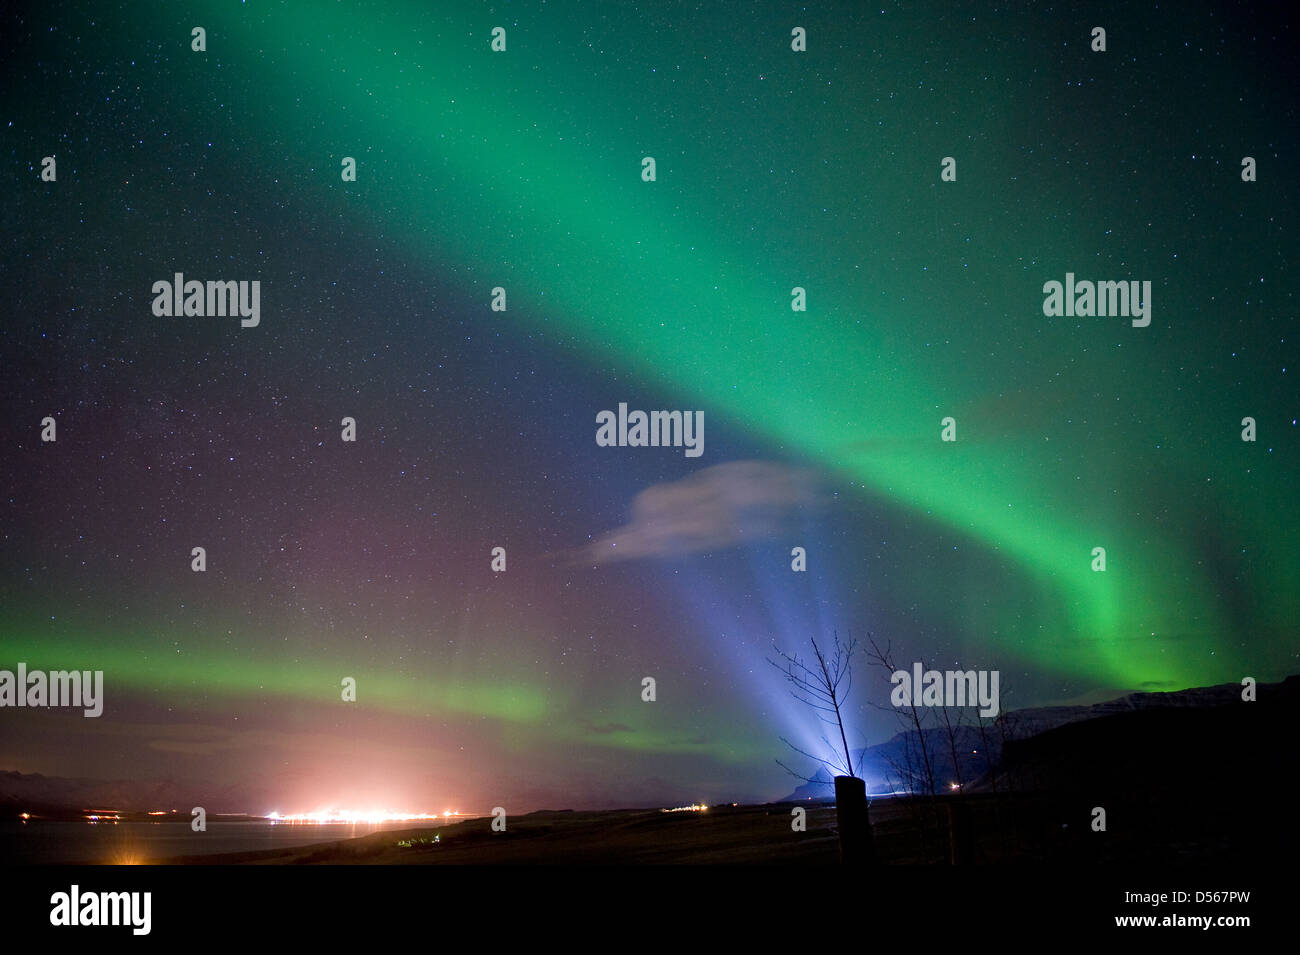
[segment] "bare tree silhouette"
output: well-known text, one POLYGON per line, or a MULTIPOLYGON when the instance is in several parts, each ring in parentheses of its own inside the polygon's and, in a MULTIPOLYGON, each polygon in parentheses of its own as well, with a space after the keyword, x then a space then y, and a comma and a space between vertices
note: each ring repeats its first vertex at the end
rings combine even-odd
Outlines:
MULTIPOLYGON (((813 665, 808 665, 797 655, 788 653, 773 645, 779 660, 768 659, 769 663, 778 669, 792 686, 792 696, 813 709, 822 722, 839 730, 840 743, 838 747, 823 734, 821 738, 832 755, 828 757, 814 755, 796 746, 783 736, 781 740, 794 751, 822 765, 834 775, 854 776, 852 758, 843 721, 842 707, 852 689, 851 659, 856 651, 856 639, 844 646, 835 632, 832 650, 829 655, 821 649, 815 638, 810 639, 814 656, 813 665)), ((813 782, 815 778, 799 774, 778 760, 778 764, 792 775, 807 782, 813 782)))
MULTIPOLYGON (((823 735, 822 739, 831 755, 820 757, 801 749, 783 737, 783 741, 793 750, 821 764, 833 773, 842 862, 855 865, 871 864, 876 861, 864 780, 854 774, 852 756, 844 724, 844 706, 852 688, 852 664, 857 642, 851 639, 847 645, 841 643, 836 631, 831 652, 825 652, 814 638, 810 640, 813 650, 813 663, 806 663, 797 655, 784 652, 773 644, 780 661, 769 659, 783 674, 792 687, 792 695, 813 709, 820 720, 838 731, 839 746, 823 735)), ((778 760, 779 764, 793 775, 811 782, 811 778, 796 773, 778 760)))

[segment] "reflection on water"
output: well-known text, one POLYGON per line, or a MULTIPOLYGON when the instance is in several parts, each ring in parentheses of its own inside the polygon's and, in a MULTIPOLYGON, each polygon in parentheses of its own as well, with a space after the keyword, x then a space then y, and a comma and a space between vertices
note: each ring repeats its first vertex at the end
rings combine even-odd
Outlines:
POLYGON ((93 825, 84 822, 34 821, 0 823, 0 860, 12 864, 44 863, 49 864, 89 863, 114 864, 138 864, 161 858, 290 848, 363 836, 379 830, 411 828, 410 822, 301 825, 288 825, 250 821, 233 822, 207 821, 207 832, 193 832, 187 822, 121 822, 93 825))

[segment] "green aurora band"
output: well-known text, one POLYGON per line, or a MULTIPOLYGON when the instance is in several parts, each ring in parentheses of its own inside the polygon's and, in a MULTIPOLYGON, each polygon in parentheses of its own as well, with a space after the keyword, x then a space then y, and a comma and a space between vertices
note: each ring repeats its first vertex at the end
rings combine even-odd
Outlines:
MULTIPOLYGON (((559 74, 562 46, 587 49, 557 25, 462 9, 430 19, 416 4, 396 4, 383 17, 361 18, 339 4, 285 4, 255 11, 211 2, 185 14, 208 29, 209 58, 240 59, 265 82, 237 92, 229 105, 236 124, 280 144, 290 167, 240 169, 255 191, 299 175, 306 200, 381 223, 397 254, 445 272, 447 261, 484 278, 466 289, 486 303, 491 286, 507 287, 510 311, 484 320, 537 325, 664 392, 691 399, 789 455, 814 461, 871 497, 907 509, 977 548, 987 562, 1014 564, 1037 599, 1012 625, 975 583, 928 583, 935 604, 952 603, 951 622, 997 638, 997 660, 1019 660, 1102 686, 1168 688, 1281 675, 1286 657, 1269 648, 1263 666, 1254 641, 1275 640, 1296 618, 1297 555, 1275 530, 1296 523, 1296 504, 1281 491, 1289 461, 1237 440, 1236 421, 1255 410, 1137 380, 1161 350, 1204 347, 1170 329, 1173 306, 1157 281, 1151 329, 1103 319, 1084 329, 1055 326, 1041 315, 1041 283, 1085 261, 1087 241, 1053 240, 1045 224, 1031 219, 1023 245, 1052 252, 978 306, 972 275, 942 262, 964 254, 952 238, 929 237, 929 197, 938 159, 912 174, 861 157, 864 132, 839 144, 814 130, 753 148, 723 172, 712 164, 750 136, 742 112, 706 146, 654 116, 671 90, 641 70, 580 80, 559 74), (1250 548, 1247 622, 1233 617, 1195 543, 1206 506, 1250 548), (910 221, 871 225, 872 238, 819 227, 806 207, 835 200, 850 181, 895 213, 921 204, 910 221), (798 162, 809 168, 791 196, 745 180, 761 168, 798 162), (899 249, 896 286, 857 268, 892 246, 899 249), (1098 419, 1088 429, 1068 422, 1061 402, 1085 405, 1098 419), (509 29, 509 53, 491 54, 487 37, 499 20, 509 29), (1015 351, 1022 347, 1066 373, 1051 381, 1015 351), (358 156, 361 182, 338 183, 339 157, 358 156), (951 413, 959 423, 956 444, 939 442, 940 419, 951 413), (808 287, 809 312, 791 313, 789 289, 808 287), (659 182, 640 181, 641 156, 657 156, 659 182), (1090 570, 1092 547, 1107 547, 1108 572, 1090 570), (990 396, 1005 392, 1020 400, 988 412, 990 396), (1159 521, 1152 495, 1173 496, 1159 521), (952 356, 989 354, 975 366, 952 356), (727 206, 712 222, 703 211, 727 206)), ((246 682, 245 659, 130 664, 121 652, 96 664, 88 646, 59 648, 82 667, 100 665, 128 683, 189 682, 236 693, 246 682)), ((547 704, 535 691, 512 684, 439 687, 445 705, 510 721, 541 721, 547 704)), ((337 684, 338 662, 273 669, 267 679, 278 692, 308 699, 337 684)), ((944 206, 946 222, 1027 200, 1000 186, 944 206)), ((399 710, 424 711, 429 697, 371 667, 369 687, 399 710)), ((778 34, 760 64, 772 89, 801 82, 778 34)), ((780 127, 799 115, 799 96, 743 106, 780 127)), ((149 6, 151 32, 181 29, 173 11, 149 6)), ((206 62, 192 68, 194 103, 205 102, 206 62)), ((1015 257, 985 252, 989 272, 1015 257)), ((36 649, 19 639, 3 651, 36 649)), ((642 735, 636 746, 668 745, 642 735)))

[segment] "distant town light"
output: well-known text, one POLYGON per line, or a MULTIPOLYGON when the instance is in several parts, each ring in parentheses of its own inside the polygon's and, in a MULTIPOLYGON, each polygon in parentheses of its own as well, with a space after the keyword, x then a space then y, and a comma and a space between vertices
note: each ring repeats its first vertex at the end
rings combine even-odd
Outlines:
POLYGON ((263 818, 273 822, 295 824, 377 824, 395 822, 437 821, 460 813, 445 812, 441 817, 437 814, 420 814, 374 810, 359 811, 351 810, 330 810, 311 813, 283 815, 274 811, 263 818))

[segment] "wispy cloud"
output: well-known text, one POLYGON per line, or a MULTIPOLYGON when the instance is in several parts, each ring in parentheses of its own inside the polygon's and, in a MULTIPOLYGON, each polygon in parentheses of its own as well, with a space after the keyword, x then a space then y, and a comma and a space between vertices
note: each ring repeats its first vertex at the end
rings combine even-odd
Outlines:
POLYGON ((753 460, 730 462, 706 468, 680 480, 651 486, 637 495, 632 503, 630 523, 606 534, 582 550, 584 558, 599 563, 718 550, 787 533, 800 511, 817 506, 822 498, 814 471, 774 462, 753 460))

